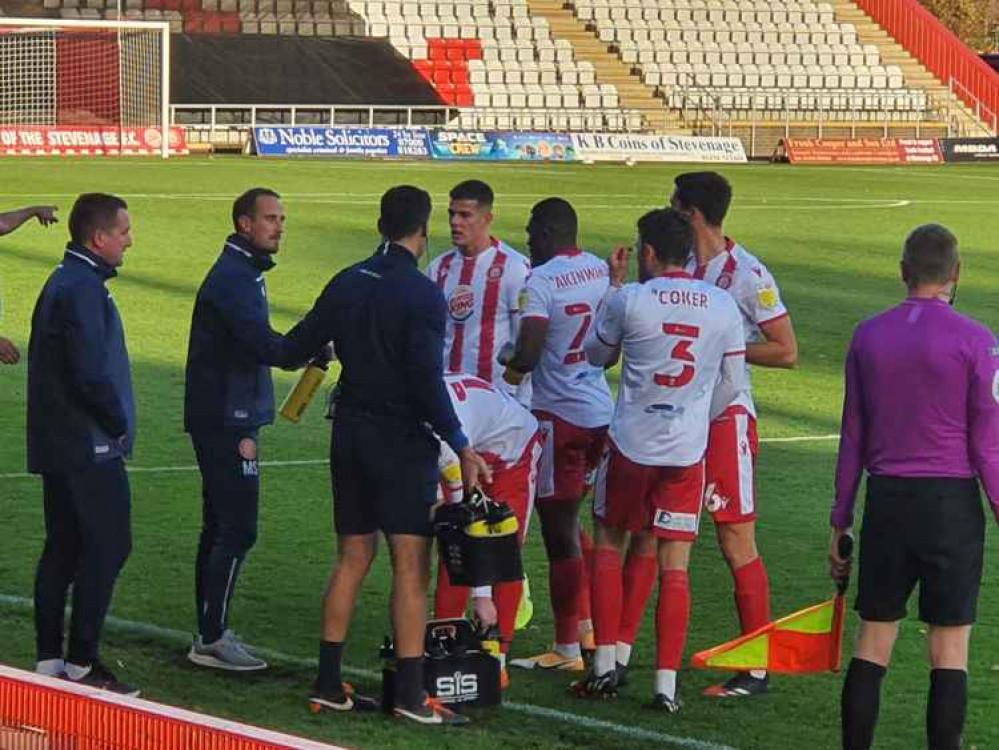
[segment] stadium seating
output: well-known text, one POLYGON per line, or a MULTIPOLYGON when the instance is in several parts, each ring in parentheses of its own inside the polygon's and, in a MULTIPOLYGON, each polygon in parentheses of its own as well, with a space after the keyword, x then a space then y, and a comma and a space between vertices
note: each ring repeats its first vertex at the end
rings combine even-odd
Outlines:
POLYGON ((69 19, 122 19, 169 22, 174 33, 241 33, 313 36, 365 36, 367 30, 364 21, 348 9, 346 0, 124 0, 119 17, 118 0, 43 0, 44 8, 56 10, 61 17, 69 19))
POLYGON ((757 0, 572 0, 574 14, 661 95, 669 108, 708 107, 732 113, 735 117, 784 113, 795 119, 806 119, 819 110, 833 119, 879 119, 887 112, 895 119, 919 118, 928 105, 925 91, 907 89, 900 68, 882 65, 877 46, 860 44, 854 26, 837 22, 831 4, 798 0, 776 3, 757 0))
POLYGON ((570 41, 553 39, 546 20, 530 14, 527 0, 442 0, 427 2, 408 0, 352 0, 349 7, 367 21, 370 36, 387 38, 436 89, 445 103, 478 110, 474 117, 477 126, 508 127, 526 126, 551 127, 550 113, 566 112, 563 127, 607 127, 607 113, 618 120, 623 116, 615 86, 598 84, 592 63, 576 60, 570 41))

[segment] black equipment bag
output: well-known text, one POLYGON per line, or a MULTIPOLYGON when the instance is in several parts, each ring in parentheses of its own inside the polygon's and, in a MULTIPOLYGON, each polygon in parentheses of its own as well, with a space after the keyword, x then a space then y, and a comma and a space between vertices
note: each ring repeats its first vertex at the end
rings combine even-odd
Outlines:
POLYGON ((516 516, 507 504, 491 500, 477 490, 462 502, 442 505, 435 513, 434 526, 440 549, 440 557, 447 570, 451 583, 458 586, 490 586, 498 583, 518 581, 524 577, 519 540, 519 526, 516 516))
MULTIPOLYGON (((482 650, 481 638, 470 621, 462 618, 429 621, 427 624, 424 661, 424 682, 427 693, 441 702, 454 708, 495 706, 501 704, 500 665, 499 660, 482 650)), ((383 663, 382 707, 390 712, 394 706, 395 653, 391 643, 387 638, 381 652, 383 663)))

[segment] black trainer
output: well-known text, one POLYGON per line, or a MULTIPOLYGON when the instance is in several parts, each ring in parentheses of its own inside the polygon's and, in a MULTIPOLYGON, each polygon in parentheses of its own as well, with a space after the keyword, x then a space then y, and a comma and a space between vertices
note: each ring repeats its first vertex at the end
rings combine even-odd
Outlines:
POLYGON ((682 707, 682 702, 677 694, 673 699, 663 693, 656 693, 650 703, 645 705, 647 708, 672 714, 676 714, 680 712, 682 707))
POLYGON ((371 712, 380 710, 380 703, 377 699, 357 693, 353 686, 349 683, 342 683, 340 691, 325 691, 319 689, 318 684, 314 685, 309 697, 310 709, 315 713, 319 713, 324 710, 330 710, 340 712, 371 712))
POLYGON ((583 680, 574 682, 570 685, 570 689, 577 697, 610 700, 616 699, 618 695, 618 686, 616 669, 598 676, 592 669, 583 680))
POLYGON ((628 673, 629 666, 616 661, 615 669, 618 689, 626 686, 629 680, 628 673))
POLYGON ((748 672, 740 672, 722 684, 708 687, 704 690, 703 695, 716 698, 741 697, 746 697, 763 694, 768 691, 769 675, 759 678, 754 677, 748 672))
POLYGON ((134 684, 118 680, 114 673, 100 661, 96 661, 91 664, 89 671, 82 677, 78 679, 69 678, 72 683, 93 687, 129 697, 137 697, 140 693, 140 689, 134 684))

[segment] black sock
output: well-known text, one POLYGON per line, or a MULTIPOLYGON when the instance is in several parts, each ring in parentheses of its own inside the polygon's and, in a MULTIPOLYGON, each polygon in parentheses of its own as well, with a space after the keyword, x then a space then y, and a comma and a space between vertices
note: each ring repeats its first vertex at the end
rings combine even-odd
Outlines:
POLYGON ((416 708, 423 704, 425 694, 423 680, 423 657, 414 658, 398 658, 397 663, 395 681, 395 702, 397 706, 408 708, 416 708))
POLYGON ((965 670, 949 669, 932 669, 930 687, 927 709, 927 730, 928 746, 930 750, 959 750, 965 720, 967 696, 967 674, 965 670))
POLYGON ((341 691, 342 679, 341 668, 342 660, 343 642, 336 642, 321 640, 319 651, 319 668, 317 682, 317 690, 324 692, 337 692, 341 691))
POLYGON ((875 727, 878 719, 881 683, 886 671, 885 667, 863 659, 853 658, 850 663, 844 683, 841 700, 842 744, 843 750, 867 750, 872 746, 875 727))

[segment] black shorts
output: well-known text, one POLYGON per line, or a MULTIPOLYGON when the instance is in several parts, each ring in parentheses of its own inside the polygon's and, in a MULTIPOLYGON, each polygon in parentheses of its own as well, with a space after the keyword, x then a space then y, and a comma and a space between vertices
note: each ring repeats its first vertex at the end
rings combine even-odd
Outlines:
POLYGON ((331 451, 331 467, 335 529, 339 535, 361 535, 381 531, 387 534, 432 536, 430 512, 437 499, 439 442, 427 428, 416 422, 378 416, 340 406, 334 418, 331 451))
POLYGON ((975 621, 982 574, 985 522, 977 480, 948 478, 908 478, 869 476, 867 484, 867 496, 860 539, 859 588, 856 607, 864 621, 894 622, 905 617, 907 601, 919 582, 919 619, 927 623, 944 626, 967 625, 975 621))

